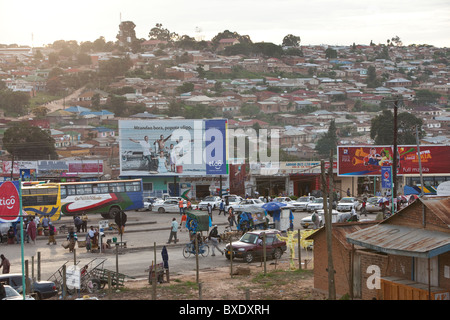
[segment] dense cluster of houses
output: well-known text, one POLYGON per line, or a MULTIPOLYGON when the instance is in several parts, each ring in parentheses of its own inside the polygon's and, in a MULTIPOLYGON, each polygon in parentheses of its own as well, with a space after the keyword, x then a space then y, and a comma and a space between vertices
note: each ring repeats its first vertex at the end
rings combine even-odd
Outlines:
MULTIPOLYGON (((123 77, 110 84, 110 89, 132 88, 131 93, 122 94, 128 104, 142 104, 147 111, 131 115, 126 118, 153 119, 165 118, 171 100, 193 107, 202 105, 214 108, 216 116, 230 119, 230 127, 237 126, 241 127, 254 126, 256 120, 260 128, 280 128, 281 136, 280 144, 287 154, 301 160, 317 159, 315 144, 320 136, 328 130, 330 120, 334 119, 340 135, 340 144, 369 144, 373 142, 370 138, 371 119, 378 114, 380 105, 390 96, 395 95, 404 98, 402 107, 423 120, 426 134, 422 142, 428 144, 448 144, 450 116, 447 110, 449 87, 449 67, 437 58, 441 49, 426 45, 420 46, 383 46, 364 45, 342 46, 301 46, 302 56, 263 57, 227 56, 209 50, 192 51, 171 47, 161 40, 149 40, 142 43, 143 53, 127 53, 132 63, 131 71, 147 71, 149 66, 165 65, 164 77, 123 77), (440 94, 440 98, 431 105, 413 103, 417 90, 426 90, 440 94), (251 74, 259 74, 259 77, 231 78, 232 70, 243 70, 251 74), (370 67, 373 67, 380 86, 369 86, 367 80, 370 67), (249 106, 257 106, 258 115, 242 114, 241 109, 249 106), (187 82, 193 83, 193 91, 181 93, 176 89, 187 82), (199 66, 210 75, 209 79, 199 75, 199 66), (333 49, 337 54, 332 58, 327 56, 327 49, 333 49), (175 63, 180 56, 186 57, 182 63, 175 63), (379 54, 387 48, 388 57, 379 54), (154 54, 163 47, 164 54, 154 54)), ((75 98, 65 102, 67 108, 48 113, 46 118, 56 139, 56 146, 61 157, 71 156, 75 153, 71 149, 86 146, 110 147, 114 144, 114 130, 102 128, 107 124, 114 126, 119 118, 106 108, 109 94, 103 91, 86 89, 75 98), (100 98, 101 111, 92 111, 93 99, 96 93, 100 98), (102 139, 94 143, 91 138, 102 139)), ((0 78, 10 90, 27 92, 32 96, 39 91, 45 91, 50 68, 38 68, 33 61, 36 48, 0 48, 0 78)), ((117 57, 115 52, 90 53, 91 64, 75 68, 67 68, 63 71, 69 74, 98 69, 100 62, 117 57)), ((239 42, 235 39, 225 39, 220 42, 219 50, 239 42)), ((46 60, 52 48, 40 48, 46 60)), ((84 155, 94 153, 92 149, 84 155)))

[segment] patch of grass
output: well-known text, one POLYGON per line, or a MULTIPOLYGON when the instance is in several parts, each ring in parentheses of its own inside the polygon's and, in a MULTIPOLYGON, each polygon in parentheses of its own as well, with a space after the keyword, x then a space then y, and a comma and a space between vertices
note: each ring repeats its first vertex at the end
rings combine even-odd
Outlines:
POLYGON ((158 290, 162 292, 165 294, 176 296, 182 296, 188 298, 195 298, 198 293, 199 285, 195 282, 189 281, 185 281, 175 280, 173 282, 178 282, 174 284, 172 283, 170 285, 158 286, 158 290))
POLYGON ((252 283, 260 285, 268 289, 273 287, 287 284, 296 281, 309 278, 313 274, 312 270, 297 269, 292 271, 280 270, 276 270, 268 272, 264 275, 263 271, 259 273, 252 278, 252 283))

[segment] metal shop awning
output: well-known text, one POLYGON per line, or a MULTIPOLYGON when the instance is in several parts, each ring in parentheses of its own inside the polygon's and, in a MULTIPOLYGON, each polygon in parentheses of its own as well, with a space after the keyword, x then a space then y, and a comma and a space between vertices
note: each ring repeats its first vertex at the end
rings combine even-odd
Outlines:
POLYGON ((384 253, 396 255, 424 258, 431 258, 446 252, 450 251, 450 237, 448 233, 396 225, 388 224, 379 224, 347 235, 347 241, 350 243, 384 253))

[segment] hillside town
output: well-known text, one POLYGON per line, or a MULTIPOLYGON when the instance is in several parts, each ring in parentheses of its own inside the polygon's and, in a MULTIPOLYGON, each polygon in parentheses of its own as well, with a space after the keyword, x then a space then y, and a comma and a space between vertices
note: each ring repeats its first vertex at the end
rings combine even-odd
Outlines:
MULTIPOLYGON (((120 41, 120 36, 115 44, 100 38, 94 42, 58 41, 45 47, 37 48, 3 45, 0 49, 0 78, 3 91, 25 94, 30 105, 10 109, 1 107, 1 131, 5 132, 14 122, 23 121, 51 132, 57 155, 52 160, 92 163, 89 172, 53 172, 54 177, 35 167, 42 177, 58 180, 64 173, 66 179, 86 180, 102 177, 118 178, 120 174, 120 157, 118 124, 119 120, 132 120, 227 119, 228 128, 279 129, 280 163, 298 162, 297 171, 282 170, 268 179, 251 170, 245 176, 245 184, 235 185, 232 181, 226 182, 231 193, 241 194, 290 195, 299 196, 319 189, 316 183, 297 184, 309 173, 318 173, 317 162, 329 156, 319 153, 318 142, 327 132, 332 120, 336 128, 337 146, 371 145, 375 143, 371 130, 372 120, 386 110, 393 110, 394 103, 400 101, 399 112, 410 113, 421 121, 420 143, 424 145, 449 145, 449 80, 448 49, 424 45, 403 46, 398 36, 382 44, 338 46, 324 45, 300 45, 299 37, 285 36, 284 47, 267 43, 257 44, 265 50, 246 50, 244 44, 245 37, 228 31, 218 35, 214 41, 200 41, 187 37, 177 41, 153 39, 139 41, 139 50, 132 46, 135 42, 120 41), (254 186, 258 183, 271 184, 263 190, 254 186)), ((341 192, 350 187, 353 195, 358 195, 368 184, 373 194, 381 187, 367 180, 349 181, 344 180, 338 188, 341 192)), ((2 178, 18 177, 19 171, 4 165, 1 174, 2 178)), ((432 179, 426 184, 433 187, 448 179, 444 174, 439 180, 432 179)), ((11 156, 3 146, 2 161, 11 163, 11 156)), ((210 192, 210 188, 192 196, 199 199, 210 192)), ((218 186, 217 178, 213 178, 205 184, 218 186)), ((401 185, 415 184, 404 180, 401 185)), ((15 160, 30 160, 19 156, 15 160)))
MULTIPOLYGON (((243 259, 236 269, 248 276, 272 258, 271 269, 286 266, 286 275, 297 269, 306 272, 271 296, 263 296, 259 299, 297 299, 414 300, 449 300, 450 276, 449 260, 450 154, 450 50, 426 44, 404 45, 398 35, 380 43, 337 45, 303 45, 300 35, 287 34, 280 45, 268 42, 253 42, 249 36, 225 30, 209 40, 176 34, 157 23, 146 39, 137 39, 133 21, 121 21, 115 42, 100 37, 94 41, 58 40, 40 47, 0 43, 0 189, 4 195, 21 198, 20 203, 0 208, 2 252, 12 261, 11 269, 19 270, 18 246, 43 250, 43 265, 51 257, 52 266, 45 265, 51 287, 48 297, 25 284, 22 269, 21 282, 29 298, 65 299, 76 286, 66 286, 66 262, 73 257, 79 291, 106 296, 103 290, 108 283, 108 299, 118 299, 127 276, 119 273, 118 254, 127 254, 128 262, 119 266, 134 279, 145 272, 145 293, 136 292, 132 299, 149 299, 150 283, 153 297, 173 276, 192 275, 190 255, 195 255, 198 281, 199 259, 215 281, 221 268, 226 278, 241 275, 233 273, 233 259, 243 259), (76 249, 82 258, 116 256, 116 271, 110 271, 107 281, 93 271, 104 271, 102 262, 96 266, 88 264, 78 273, 76 249), (134 253, 154 249, 154 261, 134 253), (23 219, 27 225, 25 237, 33 243, 25 246, 22 225, 23 219), (304 296, 297 298, 298 285, 306 287, 304 296), (51 270, 59 261, 66 261, 59 271, 51 270), (164 263, 156 257, 157 245, 164 263), (111 290, 115 274, 115 298, 111 290)), ((227 293, 243 285, 223 279, 232 288, 220 287, 212 299, 237 299, 227 293)), ((190 299, 194 296, 169 292, 160 299, 190 299)), ((0 287, 6 286, 9 270, 0 279, 0 287)))

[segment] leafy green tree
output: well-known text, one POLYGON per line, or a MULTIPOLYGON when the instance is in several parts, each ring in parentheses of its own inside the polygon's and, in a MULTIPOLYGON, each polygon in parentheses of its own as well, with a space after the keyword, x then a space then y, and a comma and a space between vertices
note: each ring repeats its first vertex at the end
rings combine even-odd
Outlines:
MULTIPOLYGON (((371 126, 370 137, 374 140, 376 145, 393 145, 394 133, 393 135, 394 127, 394 116, 391 110, 383 110, 382 114, 379 115, 371 120, 371 126)), ((421 128, 423 123, 421 119, 416 117, 412 114, 407 112, 398 113, 397 120, 397 145, 406 144, 416 144, 416 126, 419 126, 419 139, 424 134, 421 128)))
POLYGON ((369 66, 367 70, 367 74, 366 83, 369 88, 375 88, 380 86, 381 84, 380 80, 377 77, 376 70, 374 66, 369 66))
POLYGON ((299 36, 295 36, 291 34, 289 34, 285 36, 282 41, 282 46, 285 47, 298 47, 300 46, 300 42, 301 40, 299 36))
POLYGON ((330 59, 333 58, 337 58, 338 54, 337 56, 337 52, 336 50, 331 48, 327 48, 325 51, 326 58, 330 59))
POLYGON ((179 35, 178 34, 174 32, 170 32, 167 28, 163 28, 163 26, 161 23, 157 23, 150 31, 148 37, 149 35, 149 39, 154 40, 158 40, 170 42, 176 41, 179 37, 179 35))
POLYGON ((181 86, 177 87, 176 91, 180 94, 183 93, 192 92, 194 89, 194 83, 190 82, 184 82, 181 86))
POLYGON ((55 149, 55 141, 52 137, 49 130, 44 130, 38 127, 32 126, 26 122, 14 123, 10 128, 5 131, 3 138, 3 146, 13 156, 15 160, 30 160, 53 159, 59 159, 55 149))
POLYGON ((252 44, 252 42, 249 36, 247 35, 240 35, 240 34, 236 32, 232 32, 228 30, 224 30, 224 31, 219 33, 214 37, 213 37, 211 41, 213 45, 214 48, 217 48, 218 45, 221 39, 236 39, 242 44, 252 44))
POLYGON ((333 150, 333 154, 336 154, 337 145, 338 141, 336 125, 334 120, 332 120, 328 129, 328 132, 319 138, 319 140, 317 141, 315 149, 321 157, 325 158, 329 158, 330 154, 330 150, 333 150))
POLYGON ((8 89, 0 89, 0 109, 3 109, 6 113, 16 115, 20 115, 25 114, 30 102, 30 96, 26 93, 17 91, 13 91, 8 89))

